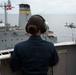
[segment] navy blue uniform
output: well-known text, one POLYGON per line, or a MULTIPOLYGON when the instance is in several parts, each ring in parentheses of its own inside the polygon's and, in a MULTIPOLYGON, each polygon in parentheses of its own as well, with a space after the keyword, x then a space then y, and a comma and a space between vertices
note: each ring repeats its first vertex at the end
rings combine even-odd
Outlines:
POLYGON ((48 70, 48 66, 54 66, 58 61, 58 55, 53 44, 49 42, 42 40, 43 39, 39 36, 32 36, 26 41, 22 42, 15 45, 14 50, 11 57, 11 67, 13 72, 14 72, 20 69, 22 70, 23 75, 47 75, 48 70))

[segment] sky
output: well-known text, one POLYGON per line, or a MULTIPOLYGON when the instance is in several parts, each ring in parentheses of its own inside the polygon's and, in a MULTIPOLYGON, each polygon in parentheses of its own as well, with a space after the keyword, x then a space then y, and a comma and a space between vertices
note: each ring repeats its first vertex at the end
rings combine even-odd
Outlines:
MULTIPOLYGON (((14 8, 10 11, 7 12, 14 14, 18 14, 19 12, 19 4, 22 3, 29 4, 30 5, 32 14, 76 14, 76 0, 11 0, 11 3, 14 8)), ((0 4, 4 4, 2 3, 9 1, 7 0, 0 0, 0 4)), ((4 11, 1 7, 0 9, 0 13, 3 13, 4 11)))

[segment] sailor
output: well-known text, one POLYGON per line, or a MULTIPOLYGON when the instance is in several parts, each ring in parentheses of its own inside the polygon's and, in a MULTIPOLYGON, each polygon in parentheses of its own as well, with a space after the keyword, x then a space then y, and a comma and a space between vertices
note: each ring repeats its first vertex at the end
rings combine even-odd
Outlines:
POLYGON ((25 28, 27 32, 28 33, 32 35, 30 37, 27 41, 21 42, 15 45, 14 50, 11 57, 11 66, 12 72, 18 72, 16 71, 21 70, 23 75, 47 75, 49 65, 50 66, 52 67, 57 64, 58 60, 58 55, 53 43, 47 42, 49 41, 42 40, 41 35, 42 34, 46 32, 46 26, 45 19, 40 15, 32 15, 28 21, 28 22, 25 28))

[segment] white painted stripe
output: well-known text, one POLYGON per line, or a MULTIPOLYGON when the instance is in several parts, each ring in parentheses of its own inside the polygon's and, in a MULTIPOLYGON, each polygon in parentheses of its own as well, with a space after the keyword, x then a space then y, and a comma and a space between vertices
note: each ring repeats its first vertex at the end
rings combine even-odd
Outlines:
POLYGON ((74 41, 70 41, 72 42, 66 42, 54 43, 55 46, 65 46, 68 45, 66 46, 72 45, 76 45, 76 42, 74 41))
POLYGON ((11 57, 11 54, 9 53, 10 54, 0 55, 0 60, 7 59, 11 57))

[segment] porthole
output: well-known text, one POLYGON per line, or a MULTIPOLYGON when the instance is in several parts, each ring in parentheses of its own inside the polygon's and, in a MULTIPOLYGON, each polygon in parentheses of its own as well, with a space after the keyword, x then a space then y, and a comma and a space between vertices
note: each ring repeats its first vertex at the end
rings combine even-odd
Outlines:
POLYGON ((7 47, 7 45, 4 46, 7 47))
POLYGON ((10 45, 13 46, 13 44, 10 45))
POLYGON ((20 39, 23 40, 23 38, 20 39))
POLYGON ((13 39, 10 40, 13 41, 13 39))

